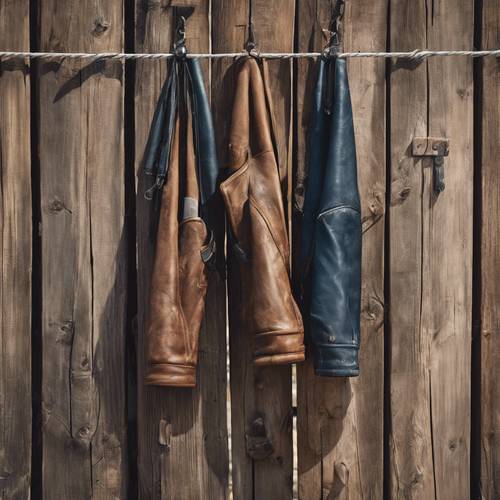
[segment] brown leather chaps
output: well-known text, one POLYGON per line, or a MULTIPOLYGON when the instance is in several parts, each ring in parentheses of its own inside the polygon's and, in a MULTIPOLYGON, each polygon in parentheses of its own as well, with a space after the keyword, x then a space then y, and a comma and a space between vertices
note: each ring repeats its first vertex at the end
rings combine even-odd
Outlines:
POLYGON ((228 177, 220 186, 228 218, 228 243, 239 263, 238 275, 243 292, 242 317, 246 332, 251 338, 255 365, 268 365, 300 362, 304 359, 303 328, 301 315, 292 295, 289 274, 289 248, 278 168, 275 151, 273 131, 270 123, 272 110, 271 102, 258 63, 251 57, 242 62, 238 70, 230 133, 228 177))
MULTIPOLYGON (((149 385, 192 387, 196 385, 196 369, 198 350, 198 338, 203 318, 208 278, 207 259, 211 239, 204 220, 200 215, 201 194, 197 169, 202 167, 201 158, 205 151, 200 144, 203 139, 196 134, 197 150, 195 154, 192 108, 198 103, 194 100, 193 106, 179 104, 179 110, 174 116, 168 159, 168 171, 161 195, 161 201, 156 241, 156 248, 150 295, 149 326, 147 334, 147 354, 148 368, 144 382, 149 385)), ((196 66, 189 75, 204 94, 202 78, 196 72, 196 66)), ((200 111, 193 118, 200 123, 200 111)), ((186 80, 189 73, 185 70, 186 80)), ((206 127, 202 134, 207 134, 206 127)))

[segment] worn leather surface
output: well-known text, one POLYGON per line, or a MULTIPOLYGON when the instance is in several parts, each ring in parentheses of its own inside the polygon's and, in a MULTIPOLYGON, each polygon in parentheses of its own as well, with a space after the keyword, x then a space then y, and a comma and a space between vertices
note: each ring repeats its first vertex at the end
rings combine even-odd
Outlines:
POLYGON ((307 343, 313 356, 316 374, 324 376, 355 376, 359 374, 358 355, 360 336, 361 257, 361 221, 353 119, 345 59, 320 59, 313 101, 308 143, 308 178, 305 196, 301 251, 303 266, 303 308, 307 343))
POLYGON ((204 312, 208 278, 208 263, 213 252, 209 217, 203 217, 207 212, 206 208, 216 193, 218 169, 211 114, 198 61, 194 59, 174 63, 161 95, 153 121, 144 161, 153 175, 163 177, 164 186, 158 192, 161 197, 150 298, 149 319, 147 334, 147 356, 148 368, 144 382, 150 385, 192 387, 196 385, 196 368, 198 353, 198 339, 204 312), (173 115, 173 125, 169 124, 173 115))
POLYGON ((251 338, 255 365, 268 365, 298 362, 304 360, 303 329, 301 315, 292 295, 289 274, 289 248, 278 169, 271 135, 269 105, 260 68, 254 59, 248 58, 239 64, 231 122, 229 152, 228 177, 220 187, 225 204, 229 226, 228 240, 233 252, 240 262, 238 274, 244 294, 241 313, 246 332, 251 338))

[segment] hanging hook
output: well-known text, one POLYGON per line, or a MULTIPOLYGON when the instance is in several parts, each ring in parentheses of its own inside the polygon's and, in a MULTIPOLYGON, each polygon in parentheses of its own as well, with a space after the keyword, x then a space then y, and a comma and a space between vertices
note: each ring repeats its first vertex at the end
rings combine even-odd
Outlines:
POLYGON ((256 48, 254 25, 252 18, 252 0, 250 0, 249 3, 248 19, 247 30, 247 38, 245 42, 244 50, 246 51, 248 55, 255 58, 259 57, 259 54, 256 48))
POLYGON ((182 14, 179 18, 176 31, 177 35, 177 39, 174 45, 174 54, 177 59, 184 59, 187 54, 187 50, 185 44, 185 33, 186 19, 182 14))
POLYGON ((255 50, 256 46, 255 37, 254 26, 252 21, 249 21, 249 23, 247 29, 247 38, 245 44, 245 50, 250 54, 255 50))
POLYGON ((336 0, 332 10, 331 18, 329 27, 328 32, 330 36, 327 46, 323 50, 324 57, 333 56, 338 52, 340 44, 340 36, 339 34, 340 22, 344 14, 345 4, 345 0, 336 0))
POLYGON ((186 22, 189 17, 194 11, 194 7, 185 7, 181 8, 176 8, 176 13, 179 17, 178 18, 176 31, 177 39, 174 43, 174 54, 177 60, 182 60, 186 58, 187 53, 187 49, 185 44, 186 40, 186 22))

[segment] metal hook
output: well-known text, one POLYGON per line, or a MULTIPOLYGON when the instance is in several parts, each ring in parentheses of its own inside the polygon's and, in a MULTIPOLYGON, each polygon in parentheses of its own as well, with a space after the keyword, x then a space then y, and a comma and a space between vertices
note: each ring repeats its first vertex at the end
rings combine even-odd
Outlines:
POLYGON ((181 43, 179 44, 185 43, 186 22, 186 19, 182 14, 179 18, 177 28, 177 34, 179 38, 178 39, 177 43, 181 43))
POLYGON ((176 8, 176 13, 179 14, 176 31, 177 36, 177 40, 174 44, 174 52, 176 59, 181 60, 186 59, 187 51, 185 43, 186 41, 186 22, 189 17, 194 11, 194 7, 185 7, 183 8, 176 8))
POLYGON ((343 0, 336 0, 332 10, 331 18, 329 27, 328 32, 330 36, 327 46, 324 48, 323 53, 324 57, 334 56, 338 52, 340 44, 340 37, 339 33, 340 21, 344 15, 345 1, 343 0))
POLYGON ((179 18, 176 31, 178 37, 174 45, 174 54, 177 59, 184 59, 187 54, 187 50, 185 44, 186 21, 185 17, 181 15, 179 18))
POLYGON ((247 53, 250 57, 259 58, 259 53, 256 49, 255 33, 254 29, 254 25, 252 19, 253 18, 252 11, 252 0, 250 0, 249 3, 247 31, 247 37, 244 48, 247 53))
POLYGON ((245 50, 250 54, 255 50, 256 46, 255 38, 254 25, 252 21, 249 21, 249 23, 247 29, 247 39, 245 43, 245 50))

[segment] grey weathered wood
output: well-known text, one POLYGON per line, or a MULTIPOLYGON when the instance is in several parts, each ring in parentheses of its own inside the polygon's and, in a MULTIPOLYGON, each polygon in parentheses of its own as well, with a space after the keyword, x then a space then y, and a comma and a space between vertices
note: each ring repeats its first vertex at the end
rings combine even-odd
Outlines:
MULTIPOLYGON (((480 491, 482 498, 489 499, 500 497, 500 442, 499 438, 500 392, 500 343, 498 337, 500 326, 500 290, 499 286, 500 236, 499 216, 500 212, 500 180, 498 166, 500 155, 500 75, 498 59, 488 58, 482 62, 481 77, 481 144, 476 144, 481 150, 481 163, 475 166, 480 170, 480 231, 475 234, 480 234, 480 275, 474 277, 479 280, 480 328, 479 336, 480 344, 480 398, 474 400, 480 403, 480 409, 476 407, 476 414, 480 413, 480 431, 474 434, 480 439, 475 445, 481 452, 472 459, 480 461, 480 491)), ((500 46, 500 2, 496 0, 483 0, 482 5, 481 33, 482 48, 495 47, 500 46)), ((478 395, 479 387, 472 387, 478 395)))
MULTIPOLYGON (((193 498, 220 499, 226 497, 228 482, 228 459, 226 397, 225 283, 218 274, 212 273, 209 279, 205 318, 200 336, 197 387, 193 389, 148 387, 143 385, 145 365, 144 350, 144 338, 147 322, 150 278, 155 247, 149 238, 151 202, 146 201, 143 196, 145 187, 152 181, 141 174, 141 161, 158 95, 165 78, 167 65, 163 62, 138 61, 136 67, 135 105, 137 199, 138 318, 138 463, 139 497, 145 499, 183 499, 193 498)), ((136 51, 144 52, 171 51, 174 34, 175 11, 167 2, 136 2, 136 51)), ((187 20, 186 45, 191 52, 208 52, 210 27, 209 18, 209 0, 198 1, 195 13, 187 20)), ((175 6, 194 5, 189 2, 176 1, 175 6)), ((204 63, 205 78, 209 81, 208 64, 204 63)), ((224 220, 221 213, 220 228, 223 232, 224 220)))
MULTIPOLYGON (((299 499, 329 498, 383 498, 383 391, 384 369, 383 358, 384 276, 385 149, 385 66, 383 61, 371 59, 349 60, 349 77, 356 136, 359 186, 362 203, 363 239, 360 377, 332 379, 315 377, 311 360, 298 368, 298 447, 299 499)), ((347 2, 343 26, 345 51, 376 51, 385 49, 387 0, 378 0, 369 2, 347 2)), ((300 213, 303 201, 304 180, 308 172, 305 159, 309 104, 313 89, 315 73, 313 61, 300 60, 298 64, 297 133, 297 167, 294 206, 297 210, 295 221, 296 248, 298 248, 300 213)), ((315 2, 301 0, 299 4, 298 27, 299 51, 321 50, 327 41, 321 33, 321 28, 328 28, 330 1, 315 2)))
MULTIPOLYGON (((42 323, 43 377, 42 381, 43 445, 43 493, 45 498, 126 498, 125 331, 126 265, 126 245, 124 229, 123 68, 121 61, 92 62, 76 60, 39 63, 39 125, 38 149, 40 161, 42 237, 42 323)), ((40 3, 40 50, 45 51, 77 51, 100 52, 123 50, 123 24, 122 1, 116 0, 101 3, 49 0, 40 3)))
MULTIPOLYGON (((389 492, 391 498, 461 499, 469 496, 470 389, 470 340, 472 284, 472 62, 468 59, 449 58, 419 63, 396 61, 391 67, 391 180, 389 275, 390 309, 390 381, 389 492), (411 141, 416 136, 434 136, 450 138, 450 154, 445 160, 445 190, 438 197, 432 189, 432 159, 411 156, 411 141)), ((446 46, 470 50, 472 46, 472 1, 434 3, 430 10, 425 2, 392 0, 391 5, 391 48, 406 50, 416 47, 435 49, 446 46)))
MULTIPOLYGON (((0 61, 0 305, 0 499, 28 498, 30 494, 31 456, 31 280, 32 252, 30 132, 30 86, 28 61, 0 61)), ((0 50, 23 51, 29 49, 29 4, 27 0, 17 1, 0 0, 0 50)))
MULTIPOLYGON (((245 300, 235 272, 236 267, 230 261, 228 286, 230 338, 232 433, 232 471, 234 499, 264 498, 284 499, 292 496, 292 432, 291 371, 289 366, 254 369, 250 342, 238 313, 240 301, 245 300), (273 453, 263 460, 247 454, 247 445, 252 439, 252 425, 258 417, 263 417, 267 438, 273 445, 273 453)), ((289 213, 288 195, 291 178, 292 77, 290 61, 269 61, 270 86, 277 125, 276 131, 280 162, 279 166, 285 205, 289 213)), ((288 52, 293 50, 294 0, 282 0, 271 2, 253 0, 252 10, 257 45, 260 50, 288 52)), ((247 1, 218 0, 213 2, 213 52, 241 51, 244 47, 249 6, 247 1)), ((234 89, 234 69, 229 61, 214 61, 212 87, 220 157, 225 162, 227 150, 227 136, 234 89)))

